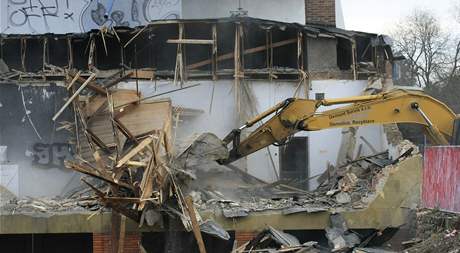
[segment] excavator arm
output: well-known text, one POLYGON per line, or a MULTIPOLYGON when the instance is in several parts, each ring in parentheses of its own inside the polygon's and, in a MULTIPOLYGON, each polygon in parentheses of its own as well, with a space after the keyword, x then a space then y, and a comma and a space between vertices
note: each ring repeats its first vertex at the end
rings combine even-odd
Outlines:
POLYGON ((429 137, 433 143, 441 145, 448 145, 453 133, 455 119, 460 118, 451 109, 441 102, 421 92, 404 90, 395 90, 375 95, 360 96, 341 99, 334 99, 314 100, 290 98, 280 103, 254 118, 238 129, 233 130, 223 141, 225 145, 233 143, 229 158, 218 162, 227 164, 253 153, 272 144, 278 145, 283 143, 291 136, 300 131, 313 131, 336 128, 356 127, 370 125, 396 123, 410 123, 423 125, 429 137), (270 115, 274 115, 243 140, 240 140, 241 131, 254 125, 270 115), (336 109, 326 110, 317 110, 323 107, 342 104, 345 106, 336 109))

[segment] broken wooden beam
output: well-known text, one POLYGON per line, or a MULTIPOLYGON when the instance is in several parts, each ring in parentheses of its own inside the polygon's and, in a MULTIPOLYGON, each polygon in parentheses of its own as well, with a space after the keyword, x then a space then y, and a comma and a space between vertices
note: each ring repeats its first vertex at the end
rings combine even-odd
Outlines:
MULTIPOLYGON (((105 96, 107 95, 107 93, 105 89, 101 87, 95 82, 93 80, 88 83, 87 87, 98 94, 105 96)), ((86 81, 83 77, 79 76, 77 79, 78 82, 83 83, 86 81)), ((68 74, 72 77, 74 77, 76 76, 71 73, 68 74)))
POLYGON ((81 71, 78 71, 71 81, 67 87, 67 90, 70 90, 71 88, 75 83, 80 76, 81 75, 81 71))
POLYGON ((83 82, 83 83, 77 90, 67 101, 61 108, 53 117, 52 120, 55 121, 62 113, 72 102, 81 92, 96 76, 96 75, 94 72, 90 77, 83 82))
POLYGON ((99 170, 89 167, 85 165, 79 164, 75 162, 69 161, 65 161, 65 167, 79 172, 84 174, 89 175, 102 180, 108 183, 129 189, 133 189, 134 188, 130 185, 122 182, 115 182, 111 177, 110 173, 103 170, 99 170))
POLYGON ((130 130, 124 126, 124 125, 120 120, 115 117, 114 116, 113 120, 116 126, 121 132, 123 135, 132 141, 137 144, 139 144, 139 142, 136 137, 132 134, 130 130))
POLYGON ((134 73, 132 72, 128 72, 128 73, 111 81, 104 85, 106 86, 103 86, 107 89, 108 89, 117 84, 131 77, 134 73))
POLYGON ((192 226, 192 228, 195 238, 196 238, 200 253, 206 253, 206 250, 203 239, 201 234, 200 227, 197 220, 194 206, 192 197, 188 195, 185 199, 185 202, 192 226))
MULTIPOLYGON (((244 50, 243 54, 246 55, 264 51, 268 48, 274 48, 281 47, 286 45, 293 44, 298 42, 298 38, 293 38, 295 39, 291 39, 278 42, 274 43, 270 46, 269 47, 265 46, 261 46, 244 50)), ((209 59, 202 61, 192 64, 186 66, 186 68, 190 70, 194 69, 208 65, 212 63, 212 59, 209 59)), ((234 52, 225 54, 222 55, 217 57, 217 62, 225 60, 229 60, 234 58, 234 52)))
POLYGON ((168 38, 167 43, 174 44, 189 44, 206 45, 212 45, 214 44, 214 40, 195 39, 169 39, 168 38))
MULTIPOLYGON (((150 198, 153 191, 154 173, 154 169, 158 169, 159 165, 158 161, 161 159, 157 156, 157 151, 156 147, 152 144, 153 153, 149 161, 148 165, 144 171, 142 178, 142 179, 139 186, 141 195, 141 199, 145 199, 150 198)), ((145 206, 145 202, 144 201, 139 204, 138 209, 139 210, 143 210, 144 206, 145 206)))
POLYGON ((138 222, 140 221, 140 217, 137 211, 132 210, 120 205, 118 202, 109 200, 105 194, 97 188, 82 178, 81 181, 83 182, 91 188, 96 194, 103 204, 103 205, 112 208, 114 212, 115 211, 126 216, 135 221, 138 222))
POLYGON ((122 166, 132 158, 136 155, 142 150, 148 146, 153 140, 153 136, 151 136, 145 139, 132 149, 118 161, 116 167, 119 168, 122 166))

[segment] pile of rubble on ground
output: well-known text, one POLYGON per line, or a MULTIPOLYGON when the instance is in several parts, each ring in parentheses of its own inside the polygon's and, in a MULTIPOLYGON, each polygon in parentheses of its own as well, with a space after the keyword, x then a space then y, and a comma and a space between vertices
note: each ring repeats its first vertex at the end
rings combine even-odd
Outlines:
MULTIPOLYGON (((19 198, 5 188, 0 186, 0 214, 4 215, 15 214, 26 214, 34 216, 48 216, 59 213, 59 214, 66 213, 85 213, 89 211, 102 211, 103 207, 90 188, 82 187, 76 189, 65 196, 47 197, 35 198, 31 197, 19 198)), ((102 183, 95 180, 87 179, 93 184, 102 187, 102 183)))
POLYGON ((396 252, 380 247, 367 247, 376 236, 375 232, 366 237, 354 231, 348 229, 347 225, 343 217, 339 214, 332 214, 330 218, 329 224, 326 228, 326 234, 327 244, 322 244, 314 240, 310 241, 308 237, 303 239, 307 242, 302 243, 293 235, 280 231, 270 226, 258 234, 251 240, 245 243, 239 247, 234 249, 231 253, 255 252, 278 253, 286 252, 299 253, 343 252, 364 253, 394 253, 396 252))
POLYGON ((66 167, 105 182, 102 186, 96 186, 87 179, 81 180, 92 189, 100 203, 140 223, 142 214, 151 207, 158 207, 168 198, 170 193, 175 191, 167 164, 171 154, 170 149, 172 108, 169 100, 155 101, 145 101, 137 91, 112 89, 112 87, 129 76, 122 73, 98 82, 95 81, 97 75, 93 74, 86 78, 80 76, 81 72, 68 71, 67 88, 70 93, 70 97, 55 115, 52 120, 57 120, 62 112, 71 106, 75 114, 75 122, 67 122, 75 134, 76 160, 64 162, 66 167))
POLYGON ((195 210, 192 198, 183 196, 178 176, 190 174, 180 167, 179 160, 173 157, 172 144, 172 130, 173 108, 169 99, 160 99, 152 100, 153 97, 144 97, 136 90, 123 90, 114 88, 119 82, 128 78, 132 73, 121 72, 102 80, 96 80, 97 74, 93 73, 88 77, 83 77, 80 71, 68 71, 66 84, 70 96, 52 118, 75 135, 75 159, 65 161, 65 167, 87 175, 81 180, 87 187, 65 199, 40 199, 12 200, 8 202, 10 206, 6 208, 10 213, 19 212, 32 212, 37 211, 49 214, 70 210, 75 211, 84 209, 98 212, 108 208, 117 213, 129 218, 142 225, 152 226, 160 224, 162 219, 160 212, 165 212, 182 221, 186 230, 194 232, 198 242, 202 244, 200 230, 228 240, 230 236, 216 224, 211 221, 203 221, 195 210), (59 122, 59 117, 68 108, 72 108, 75 116, 74 122, 59 122))
POLYGON ((456 253, 460 252, 460 216, 457 214, 450 213, 434 210, 420 210, 417 214, 417 237, 409 241, 403 242, 403 246, 407 248, 404 252, 411 253, 422 253, 437 252, 456 253))
POLYGON ((250 241, 247 242, 238 248, 232 251, 233 253, 254 252, 279 253, 283 252, 302 253, 320 253, 318 243, 313 241, 304 243, 301 244, 297 238, 287 233, 277 230, 273 227, 269 227, 261 232, 250 241))

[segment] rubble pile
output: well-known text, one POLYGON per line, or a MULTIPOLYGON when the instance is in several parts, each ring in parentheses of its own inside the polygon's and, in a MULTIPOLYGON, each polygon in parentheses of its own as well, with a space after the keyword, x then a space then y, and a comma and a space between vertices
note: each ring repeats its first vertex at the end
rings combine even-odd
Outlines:
MULTIPOLYGON (((210 171, 214 172, 216 177, 205 180, 199 179, 199 183, 192 188, 192 195, 200 210, 222 210, 223 215, 228 218, 243 217, 252 212, 275 210, 281 211, 285 215, 302 212, 312 213, 317 212, 335 210, 364 209, 374 199, 376 187, 386 178, 393 165, 413 153, 414 148, 407 146, 408 149, 403 151, 401 156, 394 160, 389 159, 388 152, 384 152, 369 156, 359 158, 337 167, 329 165, 325 173, 318 178, 319 186, 315 191, 306 191, 301 188, 306 181, 280 181, 269 184, 254 178, 243 171, 239 170, 233 166, 222 166, 212 162, 212 170, 208 170, 202 173, 210 177, 210 171), (229 181, 229 177, 233 183, 227 186, 224 182, 229 181), (220 170, 220 174, 215 173, 220 170)), ((200 173, 200 168, 193 168, 195 173, 200 173)))
POLYGON ((100 78, 96 81, 96 72, 85 78, 80 71, 70 70, 67 74, 67 88, 70 93, 69 98, 52 119, 56 122, 67 107, 73 107, 75 114, 75 122, 58 122, 69 125, 65 128, 75 133, 75 160, 65 160, 65 167, 87 175, 81 180, 87 187, 88 196, 74 195, 72 199, 62 201, 50 200, 34 200, 24 203, 18 200, 17 205, 20 209, 27 207, 45 211, 61 210, 61 207, 87 208, 87 210, 96 210, 101 207, 106 207, 143 225, 153 226, 161 220, 159 213, 171 198, 175 204, 167 207, 169 213, 181 219, 184 223, 185 228, 189 231, 204 223, 194 211, 193 203, 189 203, 183 195, 177 177, 179 173, 187 176, 187 172, 174 162, 172 138, 172 127, 173 109, 169 99, 160 99, 152 100, 153 97, 144 97, 136 90, 114 89, 115 85, 131 76, 132 72, 123 73, 122 71, 104 79, 100 78), (193 224, 195 219, 198 224, 193 224))
POLYGON ((255 236, 252 240, 247 242, 237 249, 233 251, 233 253, 254 252, 279 253, 283 252, 302 253, 320 253, 319 247, 317 242, 312 241, 301 244, 297 238, 289 234, 275 229, 269 226, 269 227, 255 236))
POLYGON ((436 210, 420 210, 417 214, 417 237, 412 240, 402 243, 407 249, 403 252, 412 253, 445 252, 451 253, 460 252, 460 217, 458 214, 448 213, 436 210))
POLYGON ((0 206, 0 213, 3 214, 35 214, 33 215, 42 214, 51 215, 56 213, 73 212, 71 213, 90 211, 96 211, 102 208, 98 201, 95 197, 90 197, 74 199, 56 198, 34 198, 28 197, 20 200, 15 198, 11 199, 7 202, 0 206))

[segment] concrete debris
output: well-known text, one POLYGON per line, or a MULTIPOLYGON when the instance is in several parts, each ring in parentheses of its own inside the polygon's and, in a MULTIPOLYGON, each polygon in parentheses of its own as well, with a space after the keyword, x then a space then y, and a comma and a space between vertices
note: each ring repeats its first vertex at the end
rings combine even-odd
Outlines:
POLYGON ((3 207, 8 204, 15 201, 16 200, 16 196, 10 191, 6 188, 4 186, 0 185, 0 207, 3 207))
POLYGON ((412 240, 403 242, 402 246, 406 249, 402 252, 409 253, 417 253, 440 252, 446 252, 450 253, 459 252, 460 246, 460 233, 458 232, 460 229, 460 215, 458 214, 444 212, 436 210, 420 210, 417 212, 416 237, 412 240))
POLYGON ((311 253, 320 251, 317 248, 318 243, 312 241, 301 244, 297 238, 287 233, 285 233, 274 228, 269 226, 269 227, 257 235, 250 241, 246 243, 234 252, 236 253, 241 252, 265 252, 269 253, 286 252, 305 253, 307 252, 311 253))
POLYGON ((356 175, 354 173, 350 172, 351 173, 346 173, 343 178, 339 180, 338 185, 339 183, 339 189, 343 192, 348 192, 352 190, 356 185, 358 181, 358 179, 356 175))
POLYGON ((346 204, 351 202, 352 200, 351 196, 349 196, 351 195, 345 192, 341 192, 337 194, 336 193, 335 198, 336 202, 340 204, 346 204))
POLYGON ((96 198, 92 197, 88 197, 86 198, 70 199, 48 198, 28 198, 19 200, 15 198, 11 199, 7 202, 3 202, 0 208, 0 213, 5 214, 20 214, 43 215, 51 215, 57 213, 63 213, 67 212, 74 213, 91 211, 95 211, 101 209, 101 206, 96 198))
POLYGON ((339 214, 334 214, 330 216, 330 225, 326 229, 326 236, 332 249, 332 252, 339 252, 346 251, 353 248, 361 242, 360 238, 355 234, 349 231, 348 230, 346 223, 342 216, 339 214))
POLYGON ((225 230, 218 224, 215 222, 211 220, 206 220, 206 221, 201 224, 200 223, 200 228, 201 232, 220 238, 224 240, 228 240, 231 238, 230 237, 229 233, 225 230))
POLYGON ((396 253, 396 251, 386 250, 387 249, 371 248, 355 248, 353 251, 353 253, 396 253))
POLYGON ((285 182, 281 181, 269 184, 260 182, 244 175, 244 172, 234 170, 218 164, 214 161, 203 162, 207 166, 190 166, 196 176, 197 180, 189 182, 187 194, 193 196, 199 210, 221 210, 223 215, 228 218, 246 217, 252 212, 279 211, 286 215, 303 212, 309 213, 347 209, 349 210, 366 208, 375 195, 376 188, 381 180, 383 180, 388 176, 387 169, 395 161, 388 159, 388 152, 383 152, 371 156, 361 157, 342 166, 338 167, 330 165, 322 177, 323 183, 315 190, 310 192, 302 190, 302 186, 292 182, 285 182))
POLYGON ((189 168, 195 166, 202 166, 206 162, 210 162, 224 159, 228 158, 228 152, 227 148, 223 145, 222 141, 215 135, 211 133, 203 133, 198 136, 192 140, 190 144, 186 145, 185 149, 181 152, 179 154, 176 159, 176 162, 182 163, 182 167, 189 168))

